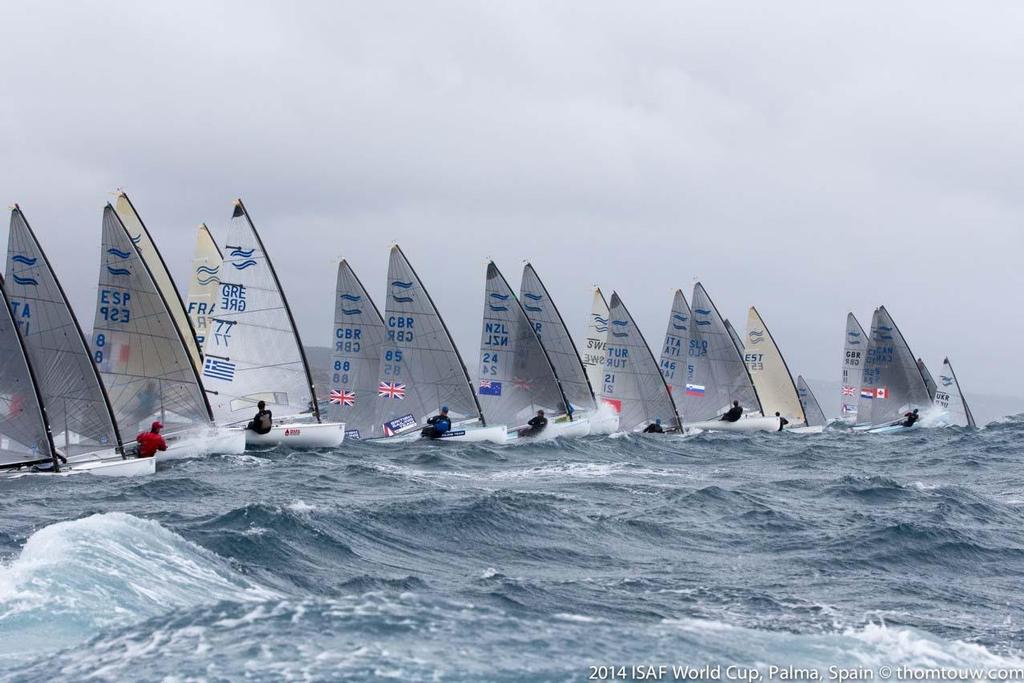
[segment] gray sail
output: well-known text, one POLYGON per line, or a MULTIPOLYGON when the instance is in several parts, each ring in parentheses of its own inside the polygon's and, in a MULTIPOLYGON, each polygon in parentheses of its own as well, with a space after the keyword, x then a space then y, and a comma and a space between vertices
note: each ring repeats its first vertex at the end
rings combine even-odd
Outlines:
POLYGON ((128 440, 156 420, 163 422, 168 434, 210 421, 210 412, 184 342, 166 304, 135 245, 112 207, 108 204, 103 213, 103 232, 97 303, 92 340, 93 357, 99 369, 121 434, 128 440))
POLYGON ((806 416, 806 421, 808 426, 825 426, 828 422, 814 394, 802 376, 798 376, 797 383, 797 389, 800 401, 806 416))
POLYGON ((915 358, 905 339, 884 307, 876 309, 873 316, 870 335, 864 360, 864 368, 858 410, 858 422, 870 424, 883 424, 901 417, 906 410, 913 408, 924 408, 932 402, 915 358))
POLYGON ((32 374, 30 362, 12 315, 11 306, 4 288, 0 284, 0 305, 4 309, 0 316, 0 467, 52 461, 56 466, 55 451, 43 408, 32 374))
POLYGON ((724 319, 724 324, 738 351, 742 354, 744 353, 744 343, 737 331, 728 319, 724 319))
POLYGON ((918 358, 916 361, 918 367, 926 386, 930 397, 934 401, 936 395, 937 387, 935 380, 922 359, 918 358))
POLYGON ((98 372, 84 336, 60 284, 21 210, 15 206, 11 215, 5 286, 13 316, 24 342, 57 446, 67 456, 115 448, 121 444, 98 372))
POLYGON ((954 424, 973 428, 977 426, 976 422, 964 396, 955 373, 948 358, 945 358, 939 379, 942 385, 938 387, 934 401, 935 405, 946 412, 954 424))
POLYGON ((761 412, 761 406, 743 358, 717 309, 700 282, 696 283, 691 301, 693 316, 688 354, 688 371, 686 395, 683 413, 689 423, 711 419, 722 414, 735 399, 748 412, 761 412))
POLYGON ((677 409, 660 368, 642 334, 617 293, 613 292, 609 307, 607 354, 602 400, 613 408, 619 416, 619 428, 623 431, 633 431, 660 418, 666 427, 678 427, 680 422, 677 409))
MULTIPOLYGON (((689 343, 691 311, 682 291, 677 289, 674 296, 660 358, 660 368, 677 407, 681 409, 685 397, 687 372, 687 351, 689 343)), ((682 417, 686 419, 685 412, 682 417)))
POLYGON ((593 388, 589 381, 581 359, 566 325, 548 292, 531 264, 524 265, 521 286, 521 303, 546 351, 566 397, 575 410, 594 410, 596 406, 593 388))
POLYGON ((503 276, 493 262, 489 262, 487 268, 481 334, 480 361, 477 393, 481 408, 493 423, 505 425, 510 428, 524 426, 541 409, 550 414, 567 414, 569 410, 552 365, 531 322, 503 276))
POLYGON ((869 338, 852 312, 847 317, 844 341, 844 349, 840 403, 840 419, 849 424, 862 422, 858 413, 864 363, 869 338))
POLYGON ((375 435, 390 435, 425 422, 426 418, 439 412, 441 407, 447 406, 454 421, 479 419, 483 424, 483 416, 468 374, 451 336, 425 288, 399 247, 395 245, 391 250, 387 282, 385 321, 385 336, 381 351, 376 404, 375 435))
POLYGON ((332 339, 333 349, 329 371, 331 379, 328 407, 325 414, 330 422, 344 422, 346 426, 346 438, 359 438, 373 434, 377 379, 384 333, 384 322, 378 310, 347 261, 342 260, 338 267, 335 295, 335 313, 332 339))

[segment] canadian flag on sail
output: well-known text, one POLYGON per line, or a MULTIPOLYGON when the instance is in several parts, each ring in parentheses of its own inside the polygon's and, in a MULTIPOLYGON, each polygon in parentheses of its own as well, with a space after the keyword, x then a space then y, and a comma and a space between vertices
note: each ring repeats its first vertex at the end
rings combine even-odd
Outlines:
POLYGON ((885 399, 889 398, 889 392, 887 387, 879 387, 875 389, 875 394, 876 398, 885 399))

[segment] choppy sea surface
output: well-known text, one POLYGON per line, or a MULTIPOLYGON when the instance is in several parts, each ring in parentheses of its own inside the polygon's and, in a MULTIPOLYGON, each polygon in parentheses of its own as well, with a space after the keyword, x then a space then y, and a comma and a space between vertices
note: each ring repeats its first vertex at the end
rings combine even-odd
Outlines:
POLYGON ((1024 416, 976 430, 922 429, 896 435, 833 433, 590 438, 573 441, 505 447, 446 444, 380 445, 349 443, 335 453, 270 451, 162 463, 156 476, 123 480, 84 476, 0 480, 0 679, 6 680, 241 680, 584 681, 596 666, 718 665, 1024 667, 1024 416))

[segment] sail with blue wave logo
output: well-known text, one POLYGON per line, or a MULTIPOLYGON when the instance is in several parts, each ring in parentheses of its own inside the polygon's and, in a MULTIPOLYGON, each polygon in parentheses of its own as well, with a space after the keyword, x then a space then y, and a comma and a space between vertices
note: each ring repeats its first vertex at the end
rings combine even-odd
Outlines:
POLYGON ((210 423, 210 411, 180 330, 173 320, 169 307, 132 238, 113 208, 108 204, 103 213, 103 230, 97 301, 90 349, 101 376, 121 434, 126 440, 147 429, 155 419, 164 423, 166 432, 171 433, 210 423))
POLYGON ((690 330, 690 341, 687 351, 687 384, 701 388, 700 391, 688 391, 683 404, 683 414, 686 422, 696 422, 712 419, 721 415, 735 400, 749 413, 761 412, 761 406, 742 355, 726 327, 723 319, 701 283, 696 283, 691 300, 693 318, 690 330))
POLYGON ((959 426, 975 428, 977 425, 969 406, 964 396, 955 373, 949 359, 945 357, 938 381, 934 404, 945 413, 944 419, 951 424, 959 426))
POLYGON ((408 424, 407 417, 412 415, 414 424, 424 425, 427 418, 438 413, 446 405, 454 422, 484 421, 475 389, 453 339, 425 287, 400 248, 394 244, 390 252, 385 305, 385 333, 380 354, 377 378, 382 388, 375 400, 375 424, 382 425, 403 418, 403 424, 408 424))
POLYGON ((332 352, 328 372, 330 379, 326 416, 329 421, 344 422, 348 438, 368 438, 382 435, 382 426, 375 424, 376 397, 379 381, 377 376, 384 334, 384 320, 347 260, 339 262, 334 297, 334 321, 331 340, 332 352))
POLYGON ((201 347, 196 338, 197 333, 193 328, 182 297, 162 256, 134 205, 123 191, 119 191, 115 203, 115 210, 132 239, 133 243, 145 262, 151 275, 167 305, 173 320, 180 332, 193 365, 197 368, 201 368, 201 347))
POLYGON ((858 423, 872 425, 887 424, 902 417, 905 412, 914 408, 924 408, 931 404, 932 400, 916 360, 905 339, 885 307, 881 306, 874 312, 864 358, 860 397, 858 403, 858 423))
POLYGON ((216 304, 220 289, 220 279, 223 257, 209 229, 205 224, 199 226, 192 264, 192 274, 190 278, 186 302, 188 315, 201 350, 209 330, 209 323, 216 310, 216 304))
POLYGON ((847 318, 845 331, 840 394, 840 420, 849 424, 859 424, 859 398, 861 393, 864 362, 868 341, 868 336, 852 312, 849 312, 847 318))
POLYGON ((596 286, 593 293, 591 310, 585 328, 585 343, 582 354, 582 363, 585 369, 588 380, 597 398, 601 396, 601 388, 604 383, 604 367, 607 360, 606 345, 607 347, 609 307, 600 289, 596 286))
POLYGON ((276 419, 301 417, 318 422, 320 418, 312 381, 303 347, 284 293, 265 247, 240 198, 235 205, 224 246, 214 313, 208 319, 204 345, 203 383, 209 395, 216 421, 222 425, 243 424, 253 417, 258 402, 263 400, 276 419))
MULTIPOLYGON (((44 404, 55 442, 65 457, 117 448, 121 442, 100 376, 85 338, 63 290, 32 230, 20 209, 15 206, 11 215, 8 247, 6 288, 13 316, 23 338, 26 351, 32 363, 38 389, 44 404)), ((119 254, 131 255, 117 250, 119 254)))
POLYGON ((805 425, 807 421, 797 388, 784 358, 773 336, 754 306, 749 308, 743 357, 750 377, 765 415, 772 416, 777 412, 789 421, 790 425, 795 427, 805 425))
POLYGON ((613 408, 618 415, 620 429, 627 432, 641 430, 648 424, 660 419, 665 428, 679 428, 680 418, 673 398, 658 363, 631 315, 617 293, 613 292, 609 308, 609 334, 606 347, 607 359, 604 370, 604 380, 601 391, 602 400, 613 408))
POLYGON ((827 425, 828 421, 824 414, 816 397, 808 384, 801 375, 797 377, 797 389, 800 401, 804 411, 807 425, 813 427, 827 425))
POLYGON ((0 305, 4 309, 0 314, 0 468, 52 461, 57 466, 56 452, 26 350, 13 317, 11 304, 4 289, 4 284, 0 282, 0 305))
POLYGON ((482 410, 493 424, 502 424, 512 428, 524 426, 542 408, 548 416, 569 414, 569 408, 553 366, 528 315, 493 261, 487 265, 481 333, 480 357, 478 368, 478 397, 482 410))
POLYGON ((521 282, 520 301, 550 359, 564 394, 575 411, 593 411, 596 407, 594 392, 587 375, 585 367, 568 329, 553 299, 531 264, 527 263, 524 267, 521 282))
POLYGON ((682 290, 677 289, 674 294, 667 327, 660 356, 660 369, 676 403, 680 408, 686 394, 687 374, 687 353, 692 315, 690 307, 682 290))

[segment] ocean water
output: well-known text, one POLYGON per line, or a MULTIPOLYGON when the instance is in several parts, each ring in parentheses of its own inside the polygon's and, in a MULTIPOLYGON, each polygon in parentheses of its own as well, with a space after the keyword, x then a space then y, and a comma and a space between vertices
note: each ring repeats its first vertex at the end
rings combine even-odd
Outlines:
POLYGON ((347 445, 336 453, 271 451, 164 463, 154 477, 123 480, 81 476, 0 480, 0 679, 16 681, 253 680, 585 681, 601 666, 802 666, 1023 667, 1024 634, 1024 416, 977 430, 925 429, 889 436, 841 433, 592 438, 503 448, 471 444, 347 445))

